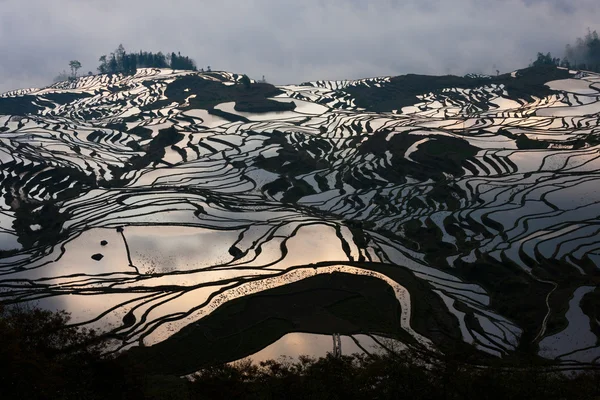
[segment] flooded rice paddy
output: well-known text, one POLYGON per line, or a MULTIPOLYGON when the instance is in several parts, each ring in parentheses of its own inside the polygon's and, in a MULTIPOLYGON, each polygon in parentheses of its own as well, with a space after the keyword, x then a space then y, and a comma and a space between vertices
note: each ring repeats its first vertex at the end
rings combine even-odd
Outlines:
MULTIPOLYGON (((168 343, 210 320, 213 331, 228 324, 224 305, 243 304, 247 324, 272 333, 271 343, 240 346, 226 362, 250 356, 258 360, 284 355, 319 354, 331 349, 331 333, 342 334, 343 349, 362 351, 388 339, 437 351, 464 345, 485 356, 503 357, 524 349, 556 362, 580 365, 599 362, 600 192, 600 94, 596 75, 578 73, 548 82, 545 97, 515 92, 508 83, 486 82, 423 92, 414 104, 377 112, 358 105, 353 90, 367 90, 371 94, 394 83, 393 77, 351 81, 321 81, 279 87, 264 100, 296 103, 293 111, 238 112, 233 100, 198 108, 204 92, 192 86, 182 98, 169 86, 180 80, 238 90, 240 75, 222 72, 206 73, 141 69, 133 76, 108 75, 92 76, 38 90, 15 91, 0 96, 0 100, 22 105, 23 114, 4 114, 0 101, 0 300, 7 303, 27 303, 72 313, 71 324, 96 328, 112 337, 113 351, 168 343), (249 304, 267 293, 272 307, 292 310, 306 293, 314 293, 315 308, 272 326, 273 315, 258 313, 249 304), (353 275, 355 284, 311 287, 318 276, 353 275), (396 310, 378 318, 364 311, 371 306, 396 310), (367 291, 376 282, 387 297, 367 291)), ((239 324, 204 337, 214 341, 246 332, 239 324)), ((505 79, 520 79, 517 73, 505 79)))

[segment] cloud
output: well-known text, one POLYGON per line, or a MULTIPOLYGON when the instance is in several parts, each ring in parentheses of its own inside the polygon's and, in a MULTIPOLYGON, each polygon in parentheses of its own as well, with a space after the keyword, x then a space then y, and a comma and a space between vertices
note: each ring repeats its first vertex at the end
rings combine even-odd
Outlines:
POLYGON ((264 75, 273 83, 298 83, 306 80, 355 78, 410 73, 454 73, 508 71, 527 65, 538 51, 549 51, 561 56, 565 45, 580 36, 600 18, 600 3, 595 0, 499 0, 495 1, 479 0, 376 0, 369 2, 358 0, 222 0, 124 1, 26 0, 0 0, 0 92, 25 87, 46 85, 75 58, 83 62, 82 72, 95 71, 98 57, 113 50, 122 42, 127 50, 178 51, 195 59, 199 65, 242 73, 258 78, 264 75))

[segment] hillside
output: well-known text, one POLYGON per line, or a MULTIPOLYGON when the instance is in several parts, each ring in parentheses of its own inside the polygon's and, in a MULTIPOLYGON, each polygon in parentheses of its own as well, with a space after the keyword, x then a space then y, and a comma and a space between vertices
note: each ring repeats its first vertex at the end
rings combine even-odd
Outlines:
POLYGON ((255 82, 244 86, 241 74, 140 68, 133 76, 105 75, 89 76, 39 89, 18 90, 0 95, 0 302, 37 302, 42 308, 69 310, 76 325, 98 328, 113 337, 115 350, 139 347, 134 353, 165 373, 187 373, 216 361, 230 361, 250 355, 286 334, 300 332, 394 338, 414 346, 481 358, 500 357, 510 360, 525 356, 576 366, 600 362, 600 74, 540 66, 498 76, 436 77, 413 75, 345 81, 320 81, 281 86, 255 82), (160 363, 167 354, 177 354, 176 362, 160 363))

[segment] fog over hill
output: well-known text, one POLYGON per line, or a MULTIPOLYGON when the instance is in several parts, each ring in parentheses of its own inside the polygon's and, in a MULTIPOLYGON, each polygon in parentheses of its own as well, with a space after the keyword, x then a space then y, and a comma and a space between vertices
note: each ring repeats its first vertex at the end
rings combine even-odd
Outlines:
POLYGON ((242 75, 226 72, 204 72, 144 68, 129 76, 119 74, 88 76, 38 89, 17 90, 0 95, 0 302, 38 302, 42 308, 67 310, 73 314, 72 322, 110 333, 115 351, 139 346, 138 355, 164 372, 188 373, 215 360, 230 361, 250 355, 289 333, 300 332, 393 339, 430 350, 457 351, 483 358, 532 355, 569 365, 597 363, 600 358, 600 239, 600 74, 543 66, 500 75, 438 76, 409 75, 338 81, 322 80, 282 86, 244 80, 242 75))

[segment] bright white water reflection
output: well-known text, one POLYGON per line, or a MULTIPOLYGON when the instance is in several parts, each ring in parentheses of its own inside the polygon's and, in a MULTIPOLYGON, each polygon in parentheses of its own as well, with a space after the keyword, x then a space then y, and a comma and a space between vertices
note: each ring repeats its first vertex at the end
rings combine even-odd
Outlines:
MULTIPOLYGON (((282 357, 288 357, 296 360, 301 356, 308 356, 314 358, 324 357, 328 352, 333 353, 333 340, 332 335, 301 333, 296 332, 285 335, 275 342, 261 350, 245 358, 255 363, 282 357)), ((403 344, 397 341, 375 335, 368 335, 359 334, 355 335, 340 335, 342 355, 351 355, 357 353, 383 353, 389 350, 399 351, 405 348, 403 344)))

